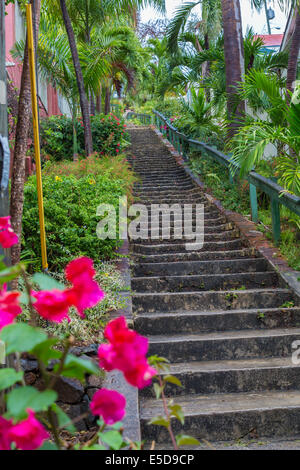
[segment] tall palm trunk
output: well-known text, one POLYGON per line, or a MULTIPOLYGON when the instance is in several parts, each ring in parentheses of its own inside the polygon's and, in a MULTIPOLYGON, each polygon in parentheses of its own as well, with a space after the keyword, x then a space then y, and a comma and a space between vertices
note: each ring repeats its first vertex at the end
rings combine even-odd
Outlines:
POLYGON ((224 35, 224 45, 226 72, 227 111, 228 118, 230 122, 228 133, 228 137, 231 138, 235 133, 240 125, 240 119, 245 113, 245 102, 238 99, 237 91, 238 92, 237 84, 243 80, 244 68, 244 51, 242 31, 242 25, 240 5, 239 0, 222 0, 222 8, 224 35))
POLYGON ((89 105, 87 97, 85 92, 83 76, 78 54, 76 42, 74 32, 68 12, 65 0, 60 0, 60 4, 63 18, 69 41, 76 77, 80 100, 80 103, 84 127, 85 145, 85 152, 88 157, 93 151, 93 146, 91 128, 89 109, 89 105))
MULTIPOLYGON (((298 8, 296 6, 297 12, 296 10, 296 15, 295 30, 293 34, 289 55, 288 65, 287 72, 287 83, 286 85, 288 90, 293 94, 295 87, 295 83, 297 76, 297 69, 300 47, 300 16, 298 8)), ((287 93, 288 100, 290 99, 290 95, 287 93)))
MULTIPOLYGON (((14 152, 11 185, 10 211, 12 226, 15 232, 18 236, 20 241, 22 230, 22 220, 24 200, 25 168, 25 162, 28 145, 28 136, 31 114, 31 91, 28 48, 27 37, 26 39, 20 89, 19 99, 14 152)), ((31 0, 34 9, 33 20, 33 25, 35 33, 35 40, 38 36, 40 13, 40 0, 31 0)), ((20 261, 21 245, 20 243, 12 247, 11 252, 12 263, 15 264, 20 261)))
POLYGON ((97 95, 96 100, 96 110, 97 114, 100 114, 102 111, 102 91, 101 89, 97 95))
POLYGON ((110 112, 111 102, 111 86, 107 86, 105 92, 105 113, 107 116, 110 112))

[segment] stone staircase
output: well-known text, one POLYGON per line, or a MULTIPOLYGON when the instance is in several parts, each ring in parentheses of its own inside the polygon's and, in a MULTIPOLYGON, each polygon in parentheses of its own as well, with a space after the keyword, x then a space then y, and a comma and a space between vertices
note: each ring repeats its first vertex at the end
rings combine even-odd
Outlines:
MULTIPOLYGON (((141 180, 135 187, 136 201, 147 205, 168 203, 203 203, 205 207, 205 240, 203 249, 198 251, 185 251, 186 240, 136 240, 131 242, 132 274, 132 300, 135 329, 150 339, 150 353, 165 357, 171 362, 171 372, 181 380, 183 388, 168 385, 167 394, 183 406, 186 418, 183 428, 176 420, 173 425, 176 432, 183 432, 198 438, 213 441, 235 440, 245 436, 285 438, 300 434, 300 368, 292 363, 292 342, 300 339, 300 300, 285 284, 280 276, 256 251, 241 240, 239 232, 205 197, 203 193, 175 160, 152 129, 131 129, 132 147, 130 161, 141 180)), ((169 438, 165 428, 147 425, 149 419, 162 413, 162 404, 155 399, 151 387, 140 392, 140 420, 143 439, 167 446, 169 438)))

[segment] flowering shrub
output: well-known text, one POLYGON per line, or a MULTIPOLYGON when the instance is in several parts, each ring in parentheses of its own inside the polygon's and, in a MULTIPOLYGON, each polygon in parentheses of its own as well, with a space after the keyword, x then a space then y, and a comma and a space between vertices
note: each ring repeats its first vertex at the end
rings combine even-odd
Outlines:
MULTIPOLYGON (((73 160, 73 120, 64 115, 47 118, 41 121, 41 139, 43 153, 56 161, 68 159, 73 160)), ((94 147, 94 151, 103 155, 105 154, 115 156, 127 145, 129 138, 124 122, 118 118, 113 114, 107 116, 101 115, 91 116, 91 127, 94 147)), ((76 122, 76 129, 78 145, 78 155, 85 155, 84 146, 84 130, 82 120, 80 117, 76 122)))
MULTIPOLYGON (((127 163, 117 156, 117 164, 109 168, 106 159, 101 171, 96 165, 95 174, 89 174, 93 166, 93 161, 89 164, 78 162, 71 163, 65 169, 63 163, 55 165, 57 170, 61 167, 61 174, 55 176, 52 171, 46 172, 43 178, 44 204, 46 227, 47 244, 51 262, 50 269, 54 271, 60 271, 75 256, 87 256, 94 259, 111 259, 115 257, 115 250, 119 245, 119 240, 98 240, 96 233, 96 228, 100 219, 96 216, 96 209, 102 203, 112 203, 118 212, 119 208, 119 197, 129 194, 132 183, 134 179, 127 163), (75 176, 71 173, 75 166, 75 176), (115 173, 111 173, 115 169, 115 173)), ((33 174, 27 181, 24 192, 25 196, 23 222, 23 247, 31 259, 36 259, 39 265, 40 253, 40 242, 36 179, 33 174)))
MULTIPOLYGON (((152 362, 156 365, 156 369, 147 361, 148 339, 129 329, 123 316, 109 323, 105 330, 105 337, 109 343, 99 346, 99 367, 90 360, 79 358, 71 354, 69 350, 73 342, 72 337, 66 337, 63 342, 63 349, 58 348, 58 339, 47 335, 45 331, 35 327, 37 314, 51 321, 60 322, 67 317, 70 307, 75 306, 80 317, 84 317, 86 309, 101 302, 105 294, 95 280, 95 272, 93 261, 85 256, 71 261, 65 269, 65 275, 70 285, 66 286, 41 273, 36 281, 40 288, 38 292, 34 291, 28 280, 25 268, 22 264, 7 269, 3 264, 0 269, 0 281, 2 285, 19 276, 23 277, 26 288, 26 296, 22 299, 22 303, 28 304, 31 314, 31 324, 14 322, 21 311, 21 300, 18 292, 7 293, 3 288, 0 294, 0 321, 5 318, 0 325, 0 339, 5 345, 7 354, 15 354, 16 369, 6 368, 0 370, 0 391, 5 393, 5 412, 0 418, 0 450, 34 450, 42 448, 49 450, 70 449, 104 450, 108 448, 118 450, 128 446, 133 449, 140 449, 142 444, 131 442, 123 436, 122 426, 117 424, 125 417, 126 398, 118 392, 102 388, 95 393, 90 404, 91 413, 99 417, 98 430, 92 440, 84 444, 67 444, 62 437, 62 431, 66 429, 75 434, 74 424, 57 404, 57 395, 55 386, 59 377, 63 376, 83 381, 87 375, 101 375, 101 367, 108 371, 117 369, 122 371, 127 382, 133 386, 142 388, 150 384, 152 379, 163 366, 164 360, 156 357, 152 358, 152 362), (32 386, 26 386, 20 364, 21 353, 26 353, 36 358, 43 377, 44 387, 42 391, 32 386), (48 366, 54 361, 54 369, 48 366)), ((156 385, 156 393, 162 396, 167 411, 166 418, 157 417, 152 420, 154 424, 167 427, 175 448, 181 445, 194 444, 198 442, 187 436, 173 436, 170 418, 174 417, 182 422, 184 418, 181 408, 171 402, 167 405, 163 387, 168 382, 176 383, 176 377, 168 376, 162 378, 158 375, 159 386, 156 385)), ((0 219, 0 228, 3 223, 2 238, 2 245, 12 245, 12 233, 6 229, 9 220, 0 219)))

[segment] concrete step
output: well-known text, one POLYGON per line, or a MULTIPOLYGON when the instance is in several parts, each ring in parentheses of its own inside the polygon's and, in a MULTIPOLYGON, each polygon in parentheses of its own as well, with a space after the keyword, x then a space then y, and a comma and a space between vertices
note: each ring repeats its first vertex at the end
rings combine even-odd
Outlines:
POLYGON ((159 197, 152 196, 150 195, 140 196, 136 198, 137 202, 141 201, 145 204, 160 204, 158 205, 165 204, 189 204, 193 205, 198 204, 203 204, 208 202, 206 198, 200 193, 188 193, 184 192, 181 194, 176 194, 170 195, 166 194, 159 197))
POLYGON ((136 293, 132 296, 133 306, 133 310, 135 314, 142 313, 165 312, 196 311, 218 311, 222 310, 227 311, 232 310, 245 309, 280 308, 284 308, 287 302, 293 302, 293 306, 297 306, 294 294, 288 289, 275 288, 277 289, 251 289, 240 291, 232 290, 222 291, 167 293, 136 293))
POLYGON ((182 176, 165 177, 153 178, 149 179, 143 178, 144 179, 135 183, 134 188, 142 188, 150 190, 154 192, 156 188, 164 187, 174 189, 174 187, 180 186, 186 184, 192 184, 195 188, 194 182, 187 176, 182 175, 182 176))
POLYGON ((164 263, 137 263, 132 269, 132 273, 133 277, 144 276, 150 276, 161 275, 159 276, 175 275, 216 274, 220 274, 244 272, 259 272, 272 270, 265 259, 261 258, 244 258, 246 259, 216 260, 215 262, 207 261, 172 262, 164 263))
POLYGON ((232 360, 275 357, 291 357, 293 352, 292 345, 293 341, 300 340, 300 328, 295 328, 281 329, 254 330, 245 330, 192 334, 188 335, 161 335, 149 336, 149 355, 156 355, 167 358, 172 363, 199 361, 209 361, 232 360))
MULTIPOLYGON (((176 221, 184 219, 185 216, 188 221, 199 219, 202 209, 197 209, 196 204, 193 204, 192 207, 184 207, 184 204, 176 203, 176 207, 172 208, 170 206, 170 215, 171 221, 176 220, 176 221), (178 215, 176 212, 178 204, 181 211, 178 215), (174 213, 176 214, 174 219, 174 213), (174 212, 172 212, 174 208, 174 212)), ((227 223, 226 218, 219 213, 214 207, 204 203, 204 217, 205 225, 218 225, 227 223)), ((146 204, 142 201, 137 201, 137 203, 142 203, 148 211, 148 223, 152 222, 152 218, 156 216, 158 208, 156 204, 146 202, 146 204)), ((161 218, 161 211, 159 214, 161 218)))
MULTIPOLYGON (((210 235, 208 234, 213 234, 217 236, 217 238, 220 238, 221 233, 234 231, 234 227, 231 223, 225 224, 211 225, 207 225, 205 222, 205 234, 210 235)), ((175 221, 171 219, 170 226, 171 230, 171 234, 175 225, 177 227, 182 227, 181 221, 180 219, 176 219, 175 221)), ((149 217, 148 222, 148 226, 151 227, 153 226, 153 230, 158 230, 158 227, 159 228, 161 232, 161 228, 156 225, 156 221, 154 221, 152 225, 151 221, 151 217, 149 217)), ((193 230, 195 227, 196 217, 192 218, 188 218, 187 221, 192 224, 193 230)), ((209 223, 211 219, 208 219, 209 223)), ((236 231, 235 231, 235 233, 240 233, 236 231)))
POLYGON ((279 278, 276 272, 268 271, 270 272, 250 273, 220 274, 204 275, 186 275, 158 277, 142 277, 132 278, 132 289, 136 292, 183 292, 200 291, 235 290, 244 289, 248 288, 257 289, 269 287, 275 288, 279 286, 279 278))
POLYGON ((192 183, 188 183, 178 185, 174 184, 169 186, 156 186, 151 188, 143 187, 134 189, 133 194, 136 196, 143 196, 151 198, 159 199, 161 196, 165 198, 165 195, 176 195, 180 196, 188 194, 188 195, 193 194, 197 195, 202 194, 199 190, 199 188, 196 188, 192 183))
POLYGON ((183 180, 179 181, 175 180, 167 184, 159 181, 154 184, 136 183, 134 187, 134 194, 145 194, 155 196, 159 193, 172 193, 176 192, 180 193, 183 191, 195 191, 200 192, 199 187, 195 187, 194 183, 190 180, 183 180))
MULTIPOLYGON (((168 240, 164 240, 163 243, 156 244, 155 242, 150 241, 149 244, 135 243, 137 242, 132 243, 131 246, 133 253, 147 254, 152 255, 158 254, 177 253, 183 252, 186 244, 195 243, 195 240, 183 240, 176 243, 168 242, 168 240)), ((205 242, 202 246, 201 251, 219 251, 237 250, 242 248, 244 244, 240 238, 235 240, 224 241, 210 242, 205 242)))
MULTIPOLYGON (((177 398, 176 403, 182 406, 185 416, 185 423, 183 427, 176 419, 172 420, 172 427, 175 434, 182 433, 194 436, 199 439, 205 439, 209 441, 222 441, 241 438, 252 433, 260 437, 286 437, 300 434, 300 391, 266 391, 265 392, 241 394, 199 395, 189 395, 177 398)), ((151 399, 142 399, 140 404, 141 418, 142 438, 151 441, 155 441, 159 443, 169 442, 168 430, 159 426, 149 426, 148 423, 151 418, 158 415, 163 415, 162 403, 151 399)))
MULTIPOLYGON (((151 242, 152 245, 168 243, 178 244, 181 241, 186 242, 183 235, 184 229, 181 224, 175 224, 170 223, 165 229, 163 234, 162 229, 154 225, 148 230, 140 230, 138 239, 134 240, 134 243, 145 243, 145 241, 151 242), (177 234, 178 228, 181 233, 177 234)), ((226 241, 235 240, 239 238, 240 234, 237 230, 224 231, 220 233, 212 232, 208 234, 205 229, 204 240, 205 242, 209 242, 226 241)), ((195 232, 197 228, 195 224, 192 224, 193 231, 195 232)), ((198 237, 201 232, 197 231, 198 237)))
POLYGON ((157 312, 153 313, 143 313, 136 316, 135 321, 135 328, 140 334, 147 335, 160 335, 167 331, 170 334, 185 334, 202 333, 220 331, 227 331, 251 329, 295 328, 300 328, 300 307, 282 308, 271 308, 249 309, 241 309, 225 311, 212 311, 208 312, 204 311, 184 311, 164 313, 157 312))
POLYGON ((242 259, 251 257, 256 258, 258 256, 253 248, 244 248, 239 250, 202 252, 190 252, 184 251, 176 253, 160 254, 156 255, 152 255, 132 254, 135 263, 141 262, 144 263, 160 263, 190 261, 225 260, 238 259, 242 259))
MULTIPOLYGON (((165 390, 166 396, 170 397, 194 394, 207 394, 238 393, 271 391, 298 390, 300 386, 300 381, 299 366, 292 363, 291 357, 278 357, 274 358, 237 360, 231 361, 222 360, 220 361, 207 361, 170 364, 170 373, 178 378, 182 384, 182 388, 169 383, 165 390)), ((140 395, 144 397, 155 398, 153 387, 150 386, 140 391, 140 395)))

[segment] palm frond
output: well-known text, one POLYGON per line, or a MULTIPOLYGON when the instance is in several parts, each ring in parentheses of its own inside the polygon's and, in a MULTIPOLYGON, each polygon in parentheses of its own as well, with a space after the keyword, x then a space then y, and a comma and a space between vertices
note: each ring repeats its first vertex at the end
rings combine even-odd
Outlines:
POLYGON ((168 27, 167 33, 168 45, 170 52, 175 52, 178 47, 178 37, 181 31, 183 32, 183 29, 187 22, 188 18, 192 11, 197 5, 201 3, 202 0, 192 2, 186 2, 179 6, 176 10, 174 18, 171 21, 168 27))

